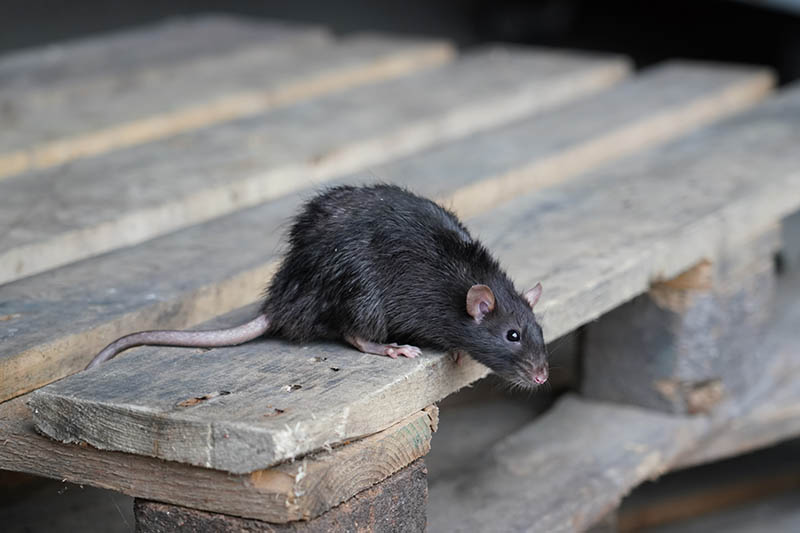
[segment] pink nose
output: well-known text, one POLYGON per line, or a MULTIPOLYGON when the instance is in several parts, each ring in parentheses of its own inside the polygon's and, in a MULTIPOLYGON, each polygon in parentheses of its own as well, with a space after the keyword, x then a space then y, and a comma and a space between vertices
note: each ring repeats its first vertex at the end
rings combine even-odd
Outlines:
POLYGON ((546 382, 548 378, 548 370, 546 366, 544 367, 540 367, 539 369, 535 370, 532 376, 534 381, 538 384, 542 384, 546 382))

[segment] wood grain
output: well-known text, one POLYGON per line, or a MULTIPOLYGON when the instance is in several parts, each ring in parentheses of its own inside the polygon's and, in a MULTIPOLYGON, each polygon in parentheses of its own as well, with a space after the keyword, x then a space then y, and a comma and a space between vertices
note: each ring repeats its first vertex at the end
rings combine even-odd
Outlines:
POLYGON ((78 158, 93 156, 117 149, 154 141, 195 129, 250 116, 330 92, 398 77, 445 62, 453 56, 453 48, 441 42, 405 41, 374 37, 356 37, 342 40, 336 45, 327 45, 320 39, 286 39, 277 44, 244 50, 224 57, 199 60, 162 69, 145 69, 120 79, 113 77, 60 87, 28 91, 24 94, 0 98, 0 106, 14 117, 13 124, 0 139, 0 179, 17 173, 54 167, 78 158))
POLYGON ((695 429, 688 420, 635 408, 582 400, 576 396, 566 395, 544 415, 489 449, 476 464, 454 479, 440 482, 430 492, 429 532, 506 531, 526 531, 549 532, 582 531, 613 509, 628 490, 649 477, 665 471, 677 455, 696 441, 695 429))
POLYGON ((151 68, 163 68, 206 58, 219 57, 245 49, 274 44, 300 36, 301 40, 317 40, 321 43, 333 40, 328 31, 318 26, 244 17, 230 14, 203 14, 173 17, 129 29, 119 29, 109 32, 6 53, 0 55, 0 88, 4 94, 24 95, 29 90, 60 86, 113 76, 121 78, 134 72, 151 68))
MULTIPOLYGON (((437 409, 431 407, 417 413, 379 433, 334 449, 268 469, 239 475, 113 452, 103 452, 84 445, 62 445, 36 433, 23 397, 0 405, 0 468, 28 473, 111 489, 137 497, 274 522, 284 522, 315 517, 398 471, 429 452, 432 433, 437 425, 437 409)), ((273 411, 263 416, 280 416, 273 411)))
MULTIPOLYGON (((303 190, 253 208, 130 248, 0 287, 0 315, 7 316, 8 332, 0 332, 0 372, 10 377, 0 381, 0 399, 26 392, 82 368, 109 340, 138 329, 186 327, 253 301, 267 283, 280 250, 280 237, 298 203, 314 191, 303 190)), ((763 71, 680 63, 672 63, 646 71, 640 76, 566 106, 529 115, 506 126, 474 134, 370 169, 370 173, 377 179, 403 184, 418 192, 439 199, 462 214, 477 214, 503 204, 513 197, 496 194, 498 185, 509 175, 517 176, 530 192, 568 179, 579 169, 626 154, 630 150, 661 139, 658 135, 620 138, 620 131, 659 129, 664 117, 674 114, 685 129, 698 122, 684 112, 702 102, 711 102, 769 79, 763 71), (585 147, 604 147, 602 151, 585 147)), ((337 183, 358 183, 364 181, 363 172, 332 180, 337 183)), ((725 114, 735 108, 716 107, 725 114)))
POLYGON ((277 524, 212 513, 149 501, 135 500, 134 507, 138 533, 171 533, 175 532, 200 533, 238 533, 244 531, 251 533, 327 533, 333 531, 342 531, 364 533, 423 533, 426 529, 427 485, 427 473, 424 463, 421 458, 389 478, 356 495, 351 499, 332 509, 314 520, 277 524))
MULTIPOLYGON (((765 340, 763 354, 774 354, 750 403, 718 412, 717 418, 672 416, 631 407, 589 402, 570 395, 564 399, 548 414, 487 453, 486 458, 448 485, 438 484, 430 491, 429 531, 473 531, 476 524, 495 519, 494 527, 502 528, 506 520, 529 520, 527 528, 542 531, 576 531, 598 519, 606 509, 613 508, 631 487, 674 466, 715 459, 721 455, 704 453, 710 449, 725 456, 768 444, 800 433, 800 373, 796 327, 799 315, 800 276, 781 280, 776 320, 765 340), (733 445, 738 437, 750 435, 757 438, 737 442, 746 448, 733 445), (507 476, 491 474, 498 465, 507 476), (507 488, 511 482, 520 490, 513 493, 507 488), (501 485, 495 494, 494 479, 501 485)), ((0 467, 104 487, 139 496, 197 508, 264 519, 259 513, 266 501, 253 485, 242 482, 251 476, 234 476, 215 471, 82 446, 60 444, 36 433, 24 397, 0 404, 0 467)))
MULTIPOLYGON (((569 101, 611 85, 627 73, 627 64, 619 59, 530 50, 493 48, 480 51, 454 64, 378 84, 332 93, 287 107, 171 137, 168 142, 151 143, 90 159, 78 160, 65 167, 0 181, 0 227, 10 228, 0 236, 0 279, 1 283, 144 240, 266 201, 342 174, 351 172, 569 101)), ((425 57, 449 55, 449 48, 407 44, 425 57)), ((328 85, 339 86, 347 71, 331 71, 328 85)))
MULTIPOLYGON (((543 320, 546 340, 554 339, 647 289, 652 280, 671 278, 704 258, 713 261, 724 247, 758 233, 800 205, 800 153, 795 149, 800 135, 800 90, 786 92, 755 110, 586 176, 506 204, 501 218, 490 212, 471 223, 522 287, 542 278, 545 289, 543 320)), ((81 373, 32 393, 30 402, 36 411, 37 428, 62 441, 84 440, 93 445, 238 472, 261 468, 334 442, 377 431, 484 375, 488 370, 470 360, 457 367, 443 354, 427 353, 420 359, 398 361, 361 355, 340 345, 316 344, 296 348, 279 341, 267 340, 203 353, 200 367, 197 350, 148 348, 115 360, 98 371, 81 373), (212 407, 190 414, 173 414, 175 400, 222 385, 233 393, 225 408, 212 407), (252 414, 282 398, 283 387, 295 384, 304 387, 292 393, 291 404, 303 407, 303 416, 286 416, 287 424, 253 419, 252 414), (314 357, 328 357, 341 370, 332 381, 325 367, 312 363, 314 357), (154 440, 170 445, 152 449, 154 440), (222 431, 231 436, 223 441, 217 437, 222 431)))
POLYGON ((712 411, 723 398, 733 401, 746 395, 755 375, 761 372, 763 363, 752 356, 760 345, 765 326, 771 321, 775 284, 774 255, 780 247, 780 228, 776 224, 750 242, 743 242, 721 252, 716 263, 704 262, 673 280, 656 284, 647 292, 620 306, 586 326, 581 391, 584 396, 606 401, 625 403, 674 413, 689 414, 712 411))
POLYGON ((747 403, 753 407, 734 408, 728 422, 722 431, 703 440, 701 445, 681 457, 676 466, 685 467, 738 455, 800 435, 800 361, 800 334, 797 330, 800 318, 800 273, 794 272, 779 278, 776 293, 776 303, 769 328, 763 337, 759 360, 761 367, 755 385, 749 393, 747 403))

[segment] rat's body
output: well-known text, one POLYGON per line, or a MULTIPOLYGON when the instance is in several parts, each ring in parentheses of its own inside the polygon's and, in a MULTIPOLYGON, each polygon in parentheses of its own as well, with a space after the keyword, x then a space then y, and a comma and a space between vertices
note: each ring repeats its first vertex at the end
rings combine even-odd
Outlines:
POLYGON ((321 338, 346 340, 364 352, 414 357, 421 352, 414 346, 385 343, 400 342, 469 354, 508 380, 526 387, 547 380, 546 353, 542 335, 531 309, 541 290, 539 285, 522 296, 484 247, 470 235, 455 215, 432 202, 394 186, 380 185, 364 187, 335 187, 308 201, 292 225, 287 256, 270 284, 260 317, 238 328, 208 332, 144 332, 120 339, 98 355, 90 366, 110 358, 123 349, 140 344, 211 346, 238 344, 264 334, 279 336, 299 343, 321 338))

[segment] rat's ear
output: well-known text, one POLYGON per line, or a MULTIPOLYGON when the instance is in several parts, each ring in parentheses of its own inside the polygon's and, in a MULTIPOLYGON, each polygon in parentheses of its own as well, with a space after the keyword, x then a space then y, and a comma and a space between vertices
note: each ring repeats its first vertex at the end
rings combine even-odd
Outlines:
POLYGON ((468 290, 466 301, 466 308, 469 315, 472 316, 477 323, 481 322, 485 315, 492 311, 495 306, 495 298, 491 289, 485 285, 474 285, 468 290))
POLYGON ((540 297, 542 293, 543 289, 541 283, 537 283, 535 286, 527 290, 523 295, 526 300, 532 309, 533 309, 540 297))

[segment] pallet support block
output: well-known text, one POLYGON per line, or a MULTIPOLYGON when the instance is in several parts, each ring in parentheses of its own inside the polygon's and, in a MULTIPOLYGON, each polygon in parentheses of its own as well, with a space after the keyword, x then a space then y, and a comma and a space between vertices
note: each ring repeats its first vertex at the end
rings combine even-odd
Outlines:
POLYGON ((134 506, 137 533, 195 532, 274 532, 310 533, 334 531, 407 532, 425 532, 428 490, 427 483, 427 471, 423 459, 418 459, 395 474, 356 495, 347 501, 311 521, 299 521, 279 524, 209 512, 140 499, 135 499, 134 506))
POLYGON ((723 399, 743 400, 766 363, 758 349, 773 304, 775 277, 773 254, 780 248, 780 228, 774 226, 741 244, 729 245, 713 262, 705 260, 673 279, 653 284, 648 292, 619 307, 586 327, 582 391, 588 397, 640 406, 678 414, 708 413, 723 399))

